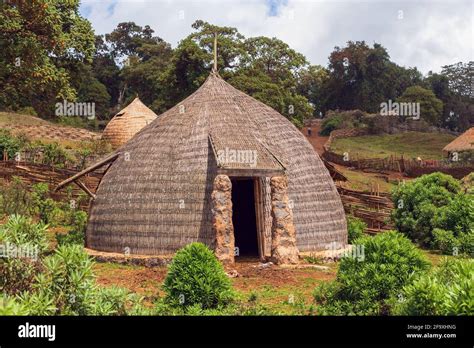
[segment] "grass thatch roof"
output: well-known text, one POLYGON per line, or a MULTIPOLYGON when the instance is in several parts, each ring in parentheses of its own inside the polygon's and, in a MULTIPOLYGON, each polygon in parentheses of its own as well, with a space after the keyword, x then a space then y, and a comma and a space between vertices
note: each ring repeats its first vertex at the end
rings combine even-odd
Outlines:
POLYGON ((137 96, 131 103, 115 115, 106 126, 101 138, 111 143, 113 148, 117 148, 121 146, 131 139, 134 135, 144 127, 156 119, 157 115, 145 105, 141 101, 137 96))
POLYGON ((443 148, 444 153, 445 152, 456 152, 454 151, 460 152, 465 151, 474 150, 474 127, 472 127, 451 142, 443 148))
POLYGON ((343 207, 335 186, 326 168, 304 136, 290 121, 271 108, 236 89, 215 74, 211 74, 198 90, 182 102, 163 114, 137 134, 120 150, 120 154, 104 176, 98 189, 90 211, 86 242, 87 247, 102 251, 123 252, 127 247, 131 254, 168 254, 189 243, 199 241, 211 246, 216 238, 212 233, 211 194, 214 177, 220 172, 258 177, 264 188, 263 201, 265 212, 265 239, 270 238, 271 222, 270 207, 269 176, 286 173, 289 180, 288 194, 293 203, 293 211, 299 251, 325 250, 332 241, 345 244, 347 240, 346 222, 343 207), (229 164, 218 160, 216 152, 227 149, 234 150, 252 150, 258 154, 255 166, 229 164))

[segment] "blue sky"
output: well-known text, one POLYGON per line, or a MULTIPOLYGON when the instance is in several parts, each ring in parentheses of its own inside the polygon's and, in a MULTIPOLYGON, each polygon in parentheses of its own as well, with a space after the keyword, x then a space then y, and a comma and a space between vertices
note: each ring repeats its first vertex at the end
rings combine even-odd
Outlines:
POLYGON ((344 46, 347 41, 365 40, 368 44, 380 43, 387 49, 393 61, 404 66, 417 66, 424 74, 430 70, 439 71, 442 65, 463 61, 473 60, 474 4, 471 0, 403 1, 368 0, 364 1, 350 0, 326 1, 322 0, 132 0, 82 0, 80 11, 82 15, 90 20, 97 34, 111 32, 120 22, 131 21, 143 26, 148 24, 154 29, 156 34, 174 46, 192 31, 191 24, 199 18, 215 24, 235 27, 247 37, 264 35, 278 38, 288 43, 291 47, 304 54, 312 64, 327 65, 327 59, 334 46, 344 46))

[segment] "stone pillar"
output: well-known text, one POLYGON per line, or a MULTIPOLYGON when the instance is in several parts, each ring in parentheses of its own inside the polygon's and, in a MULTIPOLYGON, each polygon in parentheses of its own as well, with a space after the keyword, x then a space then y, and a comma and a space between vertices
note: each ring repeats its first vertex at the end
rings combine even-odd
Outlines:
POLYGON ((227 175, 217 175, 213 183, 212 202, 212 231, 215 236, 215 254, 220 261, 224 263, 234 263, 234 248, 235 244, 234 235, 234 230, 232 220, 232 205, 231 194, 232 186, 231 181, 227 175))
POLYGON ((272 224, 272 234, 271 257, 271 261, 277 264, 294 264, 298 263, 298 255, 299 253, 296 244, 296 234, 293 222, 293 215, 290 207, 287 193, 288 183, 287 177, 281 176, 271 177, 270 188, 271 186, 272 224))

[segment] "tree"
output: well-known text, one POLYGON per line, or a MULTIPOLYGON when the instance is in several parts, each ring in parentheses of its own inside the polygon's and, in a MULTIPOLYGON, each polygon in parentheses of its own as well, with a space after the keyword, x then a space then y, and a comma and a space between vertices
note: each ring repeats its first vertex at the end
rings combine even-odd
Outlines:
POLYGON ((90 23, 79 15, 79 0, 72 0, 67 2, 55 1, 42 2, 16 1, 3 2, 0 6, 0 49, 2 53, 0 60, 0 83, 3 87, 0 96, 0 106, 15 109, 24 106, 33 106, 40 116, 47 117, 51 116, 55 101, 65 99, 69 101, 75 101, 76 93, 72 87, 68 73, 65 69, 58 66, 59 61, 79 61, 90 62, 94 49, 94 38, 90 23))
POLYGON ((443 102, 444 106, 441 121, 442 126, 453 130, 460 131, 467 129, 474 121, 474 97, 473 88, 474 62, 464 63, 460 63, 444 66, 441 74, 429 74, 425 81, 428 87, 430 87, 438 98, 443 102))
POLYGON ((420 117, 422 118, 431 124, 435 125, 439 125, 439 123, 443 108, 443 104, 441 100, 438 99, 432 91, 424 88, 420 86, 414 86, 407 88, 400 98, 398 98, 397 102, 420 103, 420 117))
POLYGON ((323 113, 327 111, 325 108, 327 96, 325 92, 325 87, 329 79, 329 71, 321 66, 317 65, 312 65, 303 69, 299 72, 297 88, 297 93, 305 97, 313 107, 315 111, 315 116, 319 116, 319 112, 323 113))
POLYGON ((380 112, 380 104, 389 100, 394 100, 408 87, 421 82, 423 75, 415 68, 402 68, 391 61, 387 51, 382 45, 375 43, 371 48, 363 41, 352 42, 350 40, 345 48, 335 47, 329 58, 329 78, 323 90, 326 96, 324 109, 343 109, 347 110, 358 109, 370 112, 380 112))

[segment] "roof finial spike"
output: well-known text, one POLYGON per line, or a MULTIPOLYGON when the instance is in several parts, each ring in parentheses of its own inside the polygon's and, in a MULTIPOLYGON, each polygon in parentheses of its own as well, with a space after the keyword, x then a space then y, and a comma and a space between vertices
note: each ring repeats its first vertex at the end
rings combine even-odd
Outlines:
POLYGON ((215 73, 217 73, 217 32, 215 32, 214 35, 214 63, 212 71, 215 73))

